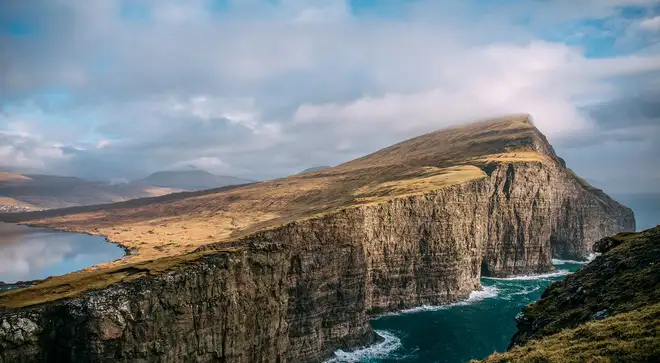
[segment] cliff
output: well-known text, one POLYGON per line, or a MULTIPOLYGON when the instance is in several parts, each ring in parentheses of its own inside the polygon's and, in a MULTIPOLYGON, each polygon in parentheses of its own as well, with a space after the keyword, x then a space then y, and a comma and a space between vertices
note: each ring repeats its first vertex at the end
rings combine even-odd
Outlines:
POLYGON ((491 356, 485 362, 552 362, 587 361, 610 362, 660 362, 660 288, 660 226, 638 233, 623 233, 603 239, 595 244, 594 251, 604 253, 574 274, 561 281, 555 282, 545 290, 540 300, 524 308, 517 318, 518 331, 513 338, 508 352, 491 356))
POLYGON ((595 240, 620 231, 635 230, 632 212, 574 176, 526 116, 516 116, 423 135, 336 167, 277 180, 163 200, 153 200, 101 209, 78 209, 14 215, 11 220, 75 231, 102 234, 134 251, 130 258, 87 271, 51 278, 33 287, 0 294, 0 362, 28 361, 161 362, 315 362, 330 356, 334 350, 367 344, 377 339, 368 322, 370 315, 426 304, 444 304, 462 299, 479 287, 480 275, 499 276, 552 271, 551 258, 577 259, 587 257, 595 240))

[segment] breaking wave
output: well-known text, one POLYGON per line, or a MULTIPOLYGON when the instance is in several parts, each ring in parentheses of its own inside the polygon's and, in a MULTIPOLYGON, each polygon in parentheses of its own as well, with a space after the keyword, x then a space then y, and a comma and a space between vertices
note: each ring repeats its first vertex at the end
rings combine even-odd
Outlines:
POLYGON ((389 331, 379 330, 375 330, 375 333, 384 339, 384 340, 376 344, 363 348, 348 352, 341 350, 334 351, 335 357, 334 357, 324 363, 357 363, 362 362, 366 359, 379 359, 392 358, 392 353, 403 346, 400 339, 389 331))
POLYGON ((506 300, 511 300, 512 296, 527 295, 537 291, 541 289, 540 285, 536 286, 532 286, 526 287, 521 290, 513 292, 506 294, 506 296, 502 296, 502 298, 506 300))
POLYGON ((442 305, 425 305, 384 314, 380 316, 387 316, 407 314, 428 311, 437 311, 447 309, 458 306, 466 306, 484 300, 484 299, 497 297, 499 293, 499 289, 494 286, 483 286, 481 290, 472 291, 467 299, 453 303, 442 305))
POLYGON ((489 277, 482 277, 483 279, 496 280, 508 281, 531 280, 544 279, 558 277, 567 275, 571 273, 569 270, 562 269, 555 272, 543 274, 514 276, 505 278, 489 277))
POLYGON ((552 260, 552 264, 556 265, 571 264, 586 264, 592 261, 601 254, 599 253, 590 253, 587 257, 587 259, 583 261, 573 260, 553 259, 552 260))

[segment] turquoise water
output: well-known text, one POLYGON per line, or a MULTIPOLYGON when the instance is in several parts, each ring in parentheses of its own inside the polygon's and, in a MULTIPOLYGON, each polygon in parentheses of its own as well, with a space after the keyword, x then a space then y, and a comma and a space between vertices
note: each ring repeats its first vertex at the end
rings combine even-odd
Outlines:
POLYGON ((516 329, 514 318, 520 311, 522 307, 537 300, 545 289, 552 281, 561 279, 569 273, 577 270, 582 265, 565 261, 554 261, 559 271, 553 274, 507 279, 482 278, 483 290, 475 292, 465 301, 442 307, 422 307, 378 318, 372 321, 372 326, 385 340, 379 344, 353 352, 338 351, 333 362, 387 363, 391 362, 420 363, 438 362, 449 363, 463 363, 475 359, 483 358, 496 351, 504 351, 516 329))
MULTIPOLYGON (((0 282, 10 283, 29 280, 42 279, 49 276, 60 275, 120 258, 124 255, 124 250, 114 244, 106 242, 103 237, 72 233, 62 232, 44 228, 37 228, 0 222, 0 282)), ((9 287, 3 286, 0 291, 9 287)))
MULTIPOLYGON (((385 339, 382 343, 353 352, 337 352, 333 362, 386 363, 394 362, 411 363, 428 363, 432 362, 453 363, 464 363, 474 359, 484 358, 495 351, 504 351, 516 329, 514 318, 520 311, 522 307, 537 300, 545 289, 552 281, 561 279, 567 274, 575 271, 583 265, 569 261, 553 261, 561 272, 557 274, 513 279, 482 279, 483 290, 472 294, 468 300, 451 306, 439 307, 423 307, 392 315, 381 317, 372 321, 372 326, 385 339)), ((660 224, 660 194, 626 194, 615 196, 618 201, 634 210, 638 231, 653 227, 660 224)))

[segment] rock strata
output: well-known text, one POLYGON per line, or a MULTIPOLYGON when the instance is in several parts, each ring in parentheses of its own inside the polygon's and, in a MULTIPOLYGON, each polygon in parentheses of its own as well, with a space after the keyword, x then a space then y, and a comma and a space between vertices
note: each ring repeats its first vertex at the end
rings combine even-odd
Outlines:
POLYGON ((482 164, 483 177, 445 187, 346 208, 253 233, 235 241, 206 245, 194 252, 201 257, 161 273, 151 273, 126 282, 41 304, 21 303, 39 286, 0 295, 0 362, 319 362, 329 357, 337 348, 348 349, 372 343, 377 338, 368 322, 371 315, 417 306, 444 304, 466 298, 470 292, 480 288, 480 275, 505 276, 553 271, 551 258, 586 259, 594 242, 615 232, 635 230, 632 212, 577 178, 558 157, 538 130, 534 137, 520 141, 518 145, 542 156, 538 161, 495 161, 482 164))

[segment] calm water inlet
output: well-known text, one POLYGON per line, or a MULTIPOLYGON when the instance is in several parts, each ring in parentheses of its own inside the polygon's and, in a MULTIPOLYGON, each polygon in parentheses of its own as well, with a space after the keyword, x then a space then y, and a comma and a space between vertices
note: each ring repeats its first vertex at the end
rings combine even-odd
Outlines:
POLYGON ((61 275, 88 267, 120 258, 124 255, 124 250, 115 244, 107 242, 103 237, 56 231, 51 229, 30 227, 0 222, 0 281, 7 283, 45 278, 49 276, 61 275))

